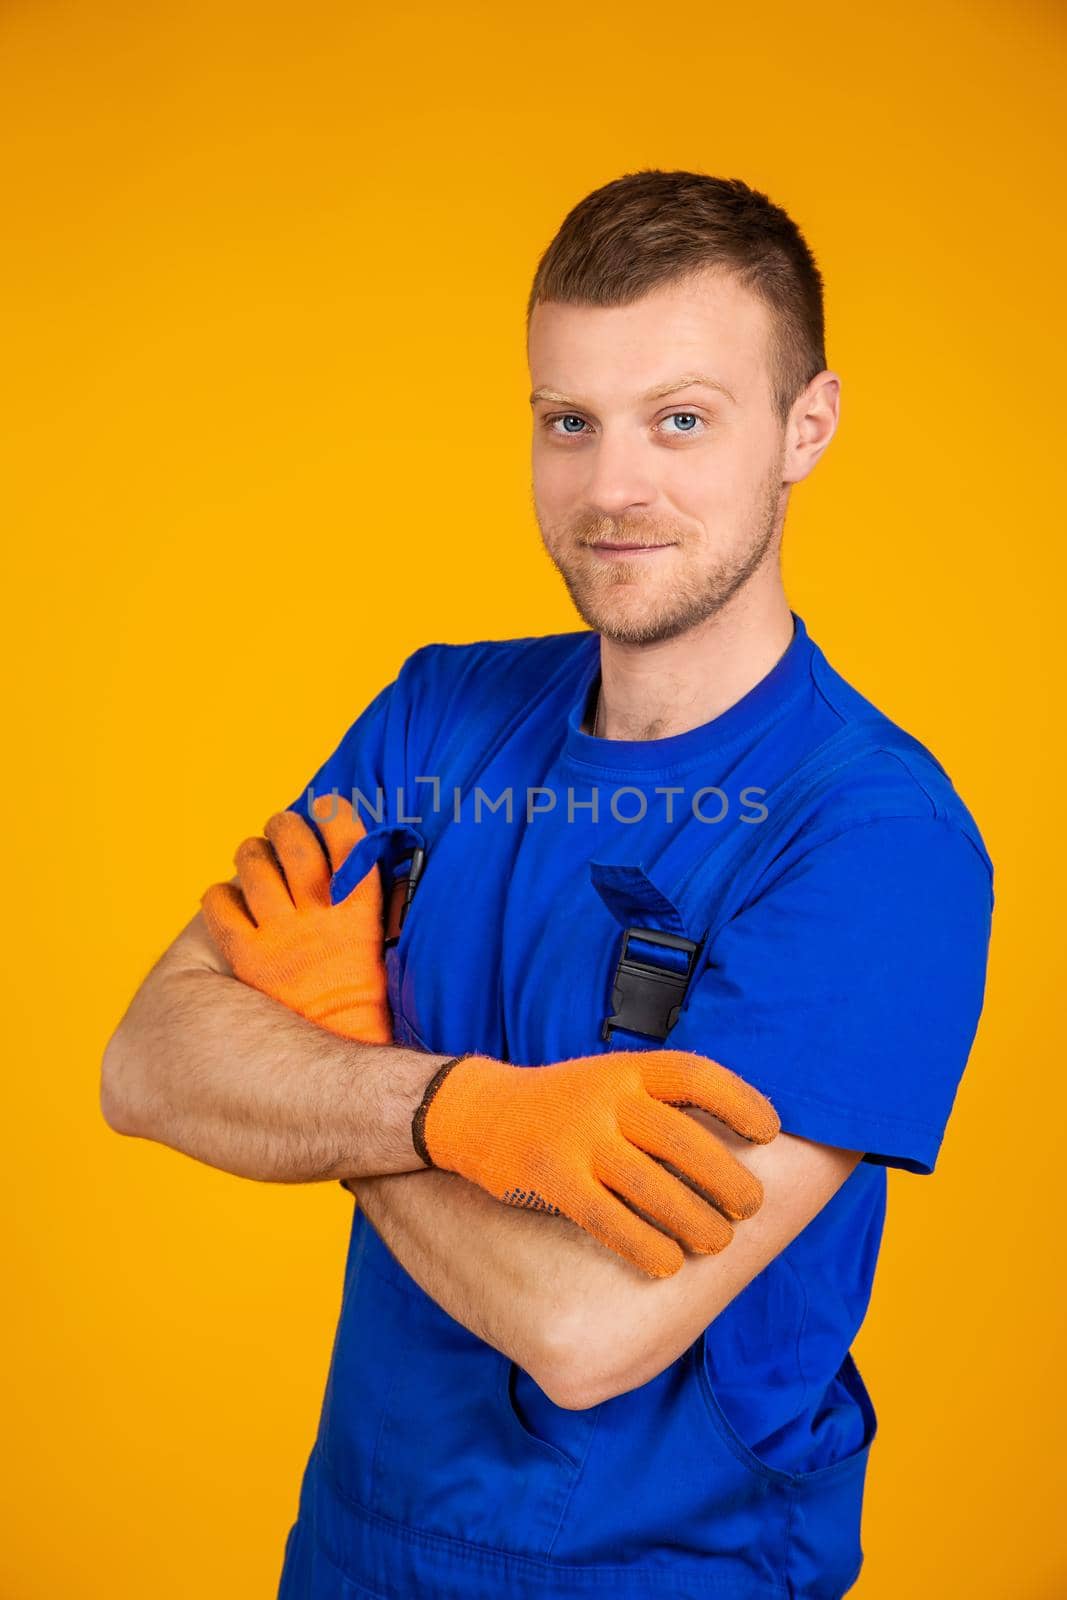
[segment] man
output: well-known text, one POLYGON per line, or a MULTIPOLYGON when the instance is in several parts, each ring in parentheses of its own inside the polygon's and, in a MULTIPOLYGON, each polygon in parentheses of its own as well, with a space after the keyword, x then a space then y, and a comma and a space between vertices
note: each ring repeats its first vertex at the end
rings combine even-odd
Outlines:
POLYGON ((340 1321, 320 1425, 286 1552, 280 1595, 497 1600, 618 1594, 831 1600, 856 1581, 863 1483, 877 1418, 849 1350, 868 1304, 884 1218, 887 1167, 932 1173, 981 1012, 993 900, 992 867, 976 824, 938 762, 836 673, 785 599, 778 560, 788 494, 825 452, 837 424, 840 382, 824 363, 821 279, 808 247, 786 213, 738 181, 650 170, 611 182, 574 207, 540 262, 528 305, 535 508, 544 543, 589 631, 418 649, 355 722, 298 799, 237 851, 238 879, 217 887, 138 992, 106 1052, 102 1098, 109 1123, 239 1174, 284 1182, 339 1178, 357 1194, 340 1321))

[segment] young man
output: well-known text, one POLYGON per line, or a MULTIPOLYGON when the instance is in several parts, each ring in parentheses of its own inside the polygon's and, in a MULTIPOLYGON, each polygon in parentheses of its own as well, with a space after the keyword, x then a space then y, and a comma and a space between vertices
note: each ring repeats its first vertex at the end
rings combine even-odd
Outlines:
POLYGON ((851 1587, 862 1564, 859 1515, 876 1414, 850 1352, 870 1294, 885 1212, 887 1166, 931 1173, 981 1013, 993 899, 992 867, 976 824, 941 766, 833 670, 784 596, 778 556, 789 492, 819 461, 836 428, 840 383, 824 362, 821 277, 795 223, 742 182, 653 170, 611 182, 574 207, 540 262, 528 306, 535 509, 545 546, 588 629, 543 637, 423 646, 362 713, 298 799, 237 851, 238 879, 217 887, 141 988, 106 1052, 102 1100, 110 1123, 240 1174, 285 1182, 338 1177, 357 1193, 343 1304, 323 1411, 286 1552, 280 1595, 490 1600, 616 1594, 831 1600, 851 1587))

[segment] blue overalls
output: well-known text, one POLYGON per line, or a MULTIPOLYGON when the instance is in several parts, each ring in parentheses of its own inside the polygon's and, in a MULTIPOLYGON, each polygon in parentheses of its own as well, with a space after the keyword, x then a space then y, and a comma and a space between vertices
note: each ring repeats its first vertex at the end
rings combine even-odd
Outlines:
MULTIPOLYGON (((593 1595, 837 1600, 862 1565, 859 1514, 876 1413, 848 1348, 866 1308, 885 1212, 885 1165, 930 1171, 977 1020, 984 969, 983 928, 946 975, 938 1064, 917 1063, 916 1083, 937 1079, 925 1103, 878 1101, 878 1083, 835 1088, 832 1072, 813 1087, 806 1066, 748 1044, 754 1017, 773 1035, 776 985, 817 982, 818 918, 798 927, 796 906, 781 900, 795 932, 774 950, 776 884, 827 903, 840 873, 887 872, 886 900, 903 869, 884 844, 931 840, 914 874, 947 872, 966 919, 991 911, 990 881, 976 828, 937 761, 835 675, 796 617, 793 643, 767 679, 710 725, 662 741, 604 741, 580 732, 600 659, 596 634, 424 648, 364 713, 294 806, 307 816, 311 793, 386 794, 384 812, 333 881, 337 901, 378 861, 392 904, 408 902, 386 957, 396 1042, 440 1053, 481 1052, 522 1066, 665 1042, 721 1060, 769 1094, 787 1131, 871 1151, 821 1213, 656 1379, 582 1411, 557 1408, 523 1369, 451 1318, 409 1276, 356 1207, 345 1271, 343 1301, 321 1419, 288 1545, 278 1600, 502 1600, 575 1600, 593 1595), (812 877, 810 839, 824 840, 825 882, 812 877), (868 842, 872 817, 909 825, 868 842), (836 798, 854 773, 852 811, 836 798), (670 823, 662 808, 667 788, 678 791, 670 823)), ((933 931, 942 949, 957 929, 933 931)))

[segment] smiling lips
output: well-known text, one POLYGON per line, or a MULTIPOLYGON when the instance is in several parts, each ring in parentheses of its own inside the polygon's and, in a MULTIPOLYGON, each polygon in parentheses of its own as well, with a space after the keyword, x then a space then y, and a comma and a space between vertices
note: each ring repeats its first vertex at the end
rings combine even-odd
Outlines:
POLYGON ((670 544, 644 545, 624 545, 603 543, 590 546, 592 550, 598 554, 605 555, 636 554, 647 553, 664 548, 670 548, 670 544))

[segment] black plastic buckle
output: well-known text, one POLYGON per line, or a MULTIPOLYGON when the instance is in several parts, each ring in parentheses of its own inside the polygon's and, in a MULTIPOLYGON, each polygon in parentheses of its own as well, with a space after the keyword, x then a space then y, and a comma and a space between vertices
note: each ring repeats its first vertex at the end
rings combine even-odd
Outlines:
POLYGON ((602 1039, 609 1040, 615 1027, 663 1040, 676 1022, 702 943, 659 930, 631 927, 626 929, 613 985, 613 1013, 603 1021, 602 1039), (652 944, 687 952, 689 957, 684 972, 653 965, 628 954, 631 935, 652 944))
POLYGON ((405 919, 411 904, 424 865, 426 852, 422 846, 416 846, 412 852, 407 874, 396 878, 392 885, 386 909, 384 948, 388 949, 397 943, 405 919))

